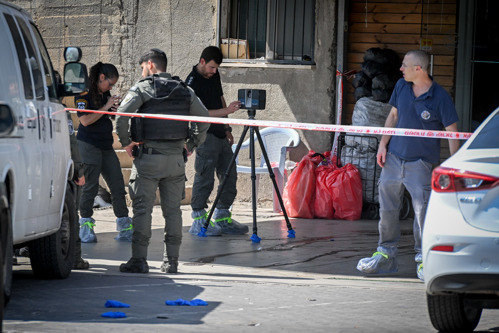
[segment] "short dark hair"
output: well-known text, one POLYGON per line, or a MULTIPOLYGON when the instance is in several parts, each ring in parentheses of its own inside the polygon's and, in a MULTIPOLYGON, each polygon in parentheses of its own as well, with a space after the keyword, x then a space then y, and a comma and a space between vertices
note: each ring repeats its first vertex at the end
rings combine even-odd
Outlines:
POLYGON ((145 62, 150 61, 155 64, 158 69, 162 71, 166 71, 167 65, 167 58, 166 54, 162 50, 155 48, 153 48, 146 52, 139 60, 139 64, 141 64, 145 62))
POLYGON ((206 63, 210 62, 212 59, 216 64, 220 65, 222 63, 223 57, 222 51, 218 47, 214 46, 210 46, 205 48, 202 52, 200 59, 204 59, 206 63))

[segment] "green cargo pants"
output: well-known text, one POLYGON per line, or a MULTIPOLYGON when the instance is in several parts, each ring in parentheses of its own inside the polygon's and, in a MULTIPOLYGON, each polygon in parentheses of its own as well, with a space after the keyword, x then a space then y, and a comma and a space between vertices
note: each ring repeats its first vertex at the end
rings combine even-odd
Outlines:
POLYGON ((130 194, 133 205, 133 222, 134 230, 132 240, 132 257, 139 258, 147 258, 147 252, 151 234, 152 212, 156 197, 156 190, 159 189, 162 213, 165 220, 164 235, 164 256, 178 257, 182 236, 182 216, 180 205, 185 186, 185 162, 182 154, 150 154, 144 153, 141 157, 134 159, 130 183, 130 194))

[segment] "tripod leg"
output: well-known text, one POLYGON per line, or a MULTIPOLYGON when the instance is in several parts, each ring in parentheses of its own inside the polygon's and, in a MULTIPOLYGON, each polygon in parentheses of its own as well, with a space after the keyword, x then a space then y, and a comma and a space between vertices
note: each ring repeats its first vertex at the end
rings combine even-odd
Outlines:
POLYGON ((207 237, 206 232, 213 214, 216 206, 219 200, 227 179, 237 157, 245 137, 250 126, 245 126, 242 133, 236 148, 228 167, 225 172, 224 176, 219 188, 217 195, 209 212, 204 226, 198 234, 198 236, 207 237))
POLYGON ((255 127, 251 127, 250 132, 250 148, 251 170, 252 192, 252 200, 253 222, 253 234, 251 237, 252 243, 259 243, 261 239, 257 234, 256 211, 257 207, 256 188, 256 183, 255 160, 255 152, 254 139, 255 127))
POLYGON ((284 205, 281 194, 280 194, 273 170, 263 143, 258 127, 256 127, 255 130, 257 138, 261 148, 262 154, 265 160, 269 173, 271 179, 274 187, 275 193, 276 193, 285 219, 288 230, 288 238, 295 238, 295 233, 290 222, 286 211, 284 205))

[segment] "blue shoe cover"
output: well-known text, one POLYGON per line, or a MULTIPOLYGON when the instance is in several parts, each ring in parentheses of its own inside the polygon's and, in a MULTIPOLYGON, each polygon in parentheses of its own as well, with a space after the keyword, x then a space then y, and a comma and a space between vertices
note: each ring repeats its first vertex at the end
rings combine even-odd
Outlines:
POLYGON ((364 273, 369 274, 385 274, 394 273, 398 271, 398 267, 397 263, 396 258, 389 256, 381 252, 375 252, 372 257, 364 258, 359 261, 357 265, 357 270, 364 273))
POLYGON ((80 238, 82 243, 88 243, 97 242, 97 238, 94 231, 95 224, 95 220, 94 219, 90 217, 91 218, 80 218, 79 222, 80 226, 79 235, 80 238))
POLYGON ((116 228, 119 233, 115 238, 115 240, 132 242, 133 230, 132 218, 128 217, 120 217, 122 218, 117 218, 116 222, 117 224, 117 228, 116 228))
POLYGON ((222 229, 216 224, 210 221, 206 230, 205 226, 204 228, 206 222, 207 214, 205 210, 200 211, 193 211, 191 215, 194 220, 189 230, 189 233, 203 237, 210 236, 218 236, 222 235, 222 229), (203 228, 205 232, 203 234, 203 228))

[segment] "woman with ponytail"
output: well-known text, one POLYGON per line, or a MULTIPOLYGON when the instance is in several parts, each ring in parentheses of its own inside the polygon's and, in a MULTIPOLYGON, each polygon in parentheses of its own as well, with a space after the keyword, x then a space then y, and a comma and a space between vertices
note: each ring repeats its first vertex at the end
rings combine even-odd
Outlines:
MULTIPOLYGON (((119 160, 113 148, 113 125, 109 115, 82 111, 77 113, 80 122, 77 135, 78 145, 84 168, 85 183, 82 189, 82 193, 79 205, 80 215, 80 240, 85 243, 97 241, 94 229, 95 221, 92 217, 94 201, 98 193, 99 183, 99 177, 101 173, 109 188, 111 193, 113 210, 116 217, 118 236, 114 239, 131 241, 132 233, 132 220, 128 215, 128 210, 125 197, 125 186, 119 160)), ((112 96, 110 92, 120 76, 116 68, 113 64, 99 62, 90 68, 90 73, 89 77, 90 85, 89 91, 75 98, 75 104, 78 109, 97 110, 115 112, 120 102, 120 96, 112 96)))

